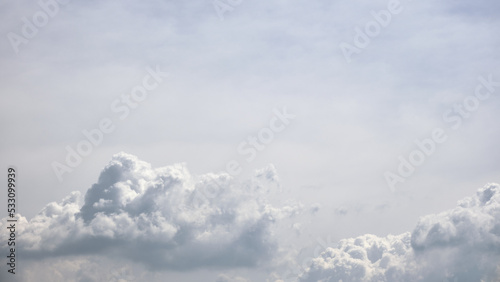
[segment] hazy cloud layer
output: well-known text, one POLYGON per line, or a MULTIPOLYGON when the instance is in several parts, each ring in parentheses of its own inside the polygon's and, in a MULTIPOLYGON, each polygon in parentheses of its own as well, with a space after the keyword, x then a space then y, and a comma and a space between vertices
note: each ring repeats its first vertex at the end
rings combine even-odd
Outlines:
POLYGON ((299 279, 304 282, 331 281, 488 281, 500 281, 500 188, 498 184, 490 184, 477 191, 475 196, 467 198, 459 202, 456 208, 442 213, 426 216, 421 218, 412 232, 394 236, 390 235, 382 238, 372 235, 366 235, 355 238, 342 240, 336 248, 329 248, 316 258, 308 271, 299 279))
MULTIPOLYGON (((24 217, 20 219, 18 230, 18 252, 27 258, 39 258, 69 255, 92 255, 99 254, 111 257, 125 258, 143 263, 152 268, 185 270, 200 267, 220 267, 255 266, 273 256, 276 246, 270 232, 270 227, 276 219, 293 215, 299 210, 298 206, 273 207, 266 202, 265 195, 280 186, 276 182, 275 169, 271 166, 257 173, 255 179, 239 184, 226 173, 192 176, 183 164, 179 164, 155 169, 131 155, 121 153, 115 155, 99 176, 98 182, 89 189, 83 200, 79 192, 74 192, 60 202, 48 204, 40 213, 28 222, 24 217)), ((1 241, 7 242, 6 228, 2 225, 1 241)), ((1 225, 6 224, 5 218, 1 225)))
POLYGON ((120 282, 145 281, 152 281, 155 275, 140 274, 134 273, 134 269, 119 259, 114 261, 97 256, 79 256, 77 257, 52 258, 39 261, 24 261, 23 265, 15 275, 11 275, 3 281, 24 281, 51 282, 95 282, 99 281, 120 282))

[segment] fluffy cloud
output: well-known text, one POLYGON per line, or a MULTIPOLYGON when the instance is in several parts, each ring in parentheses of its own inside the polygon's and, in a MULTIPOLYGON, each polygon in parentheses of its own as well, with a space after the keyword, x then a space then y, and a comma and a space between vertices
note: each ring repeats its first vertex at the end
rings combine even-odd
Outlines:
MULTIPOLYGON (((185 270, 200 267, 220 267, 255 266, 272 257, 277 247, 271 235, 271 225, 278 219, 295 214, 301 208, 294 206, 274 207, 267 203, 265 196, 278 186, 274 166, 258 172, 252 180, 242 183, 237 182, 226 173, 192 176, 183 164, 155 168, 131 155, 121 153, 116 155, 101 173, 97 182, 86 193, 83 199, 79 192, 74 192, 60 202, 48 204, 39 214, 29 221, 22 216, 18 225, 18 251, 26 258, 40 258, 70 255, 100 255, 125 258, 142 263, 151 268, 185 270)), ((2 222, 0 240, 5 243, 8 235, 5 228, 6 218, 2 222)), ((4 244, 2 253, 7 248, 4 244)))
POLYGON ((467 198, 459 202, 457 208, 438 214, 425 216, 421 218, 412 232, 396 236, 379 237, 372 235, 366 235, 341 241, 336 248, 328 248, 320 256, 313 260, 311 267, 302 276, 299 280, 304 282, 331 281, 500 281, 500 188, 498 184, 490 184, 477 191, 475 196, 467 198))

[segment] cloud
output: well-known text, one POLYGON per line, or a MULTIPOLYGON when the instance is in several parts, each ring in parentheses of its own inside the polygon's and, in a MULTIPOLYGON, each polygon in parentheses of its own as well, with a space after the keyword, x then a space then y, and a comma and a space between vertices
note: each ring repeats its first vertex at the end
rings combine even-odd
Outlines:
POLYGON ((217 278, 215 282, 248 282, 250 281, 242 277, 236 276, 231 276, 224 274, 220 274, 217 278))
MULTIPOLYGON (((79 192, 74 192, 60 202, 48 204, 41 212, 29 221, 21 216, 17 231, 18 252, 23 253, 23 257, 35 259, 51 257, 87 255, 101 255, 113 258, 122 258, 141 263, 152 269, 165 269, 186 270, 202 267, 226 268, 243 266, 247 267, 256 266, 272 258, 278 246, 271 234, 271 227, 276 220, 296 214, 302 208, 291 205, 276 208, 267 203, 265 196, 278 186, 274 176, 275 168, 271 166, 261 171, 251 180, 239 183, 226 173, 215 174, 211 173, 197 176, 191 175, 184 164, 155 168, 131 155, 120 153, 113 156, 112 160, 101 173, 98 180, 86 193, 83 199, 79 192)), ((0 240, 7 243, 6 221, 5 217, 2 222, 0 240)), ((1 250, 7 250, 5 244, 1 250)))
POLYGON ((500 281, 500 186, 496 184, 490 184, 477 191, 475 196, 467 198, 459 202, 457 207, 442 213, 425 216, 420 219, 413 231, 396 236, 378 237, 374 235, 365 235, 355 238, 341 240, 336 248, 328 248, 318 257, 314 259, 312 265, 300 278, 301 282, 318 281, 495 281, 500 281))
MULTIPOLYGON (((52 258, 41 261, 24 261, 19 273, 16 274, 17 281, 57 282, 91 282, 100 281, 121 282, 144 281, 151 281, 151 277, 136 276, 133 269, 128 265, 122 261, 114 261, 96 256, 79 256, 81 257, 61 258, 52 258)), ((11 279, 7 281, 12 281, 12 277, 11 279)))

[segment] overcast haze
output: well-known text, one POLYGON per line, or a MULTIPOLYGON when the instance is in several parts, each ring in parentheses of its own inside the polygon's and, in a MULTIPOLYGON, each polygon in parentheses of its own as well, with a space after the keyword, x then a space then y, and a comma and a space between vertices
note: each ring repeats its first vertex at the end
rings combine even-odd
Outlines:
MULTIPOLYGON (((495 281, 500 279, 500 231, 499 148, 500 135, 499 2, 493 1, 234 1, 84 1, 7 1, 0 2, 1 34, 0 46, 1 128, 0 151, 2 167, 16 166, 18 173, 17 207, 21 218, 17 229, 19 265, 15 277, 20 281, 339 281, 455 281, 495 281), (469 253, 472 259, 459 259, 469 253)), ((2 224, 6 224, 7 192, 0 193, 2 224)), ((2 262, 0 279, 16 281, 2 262)), ((2 228, 0 250, 6 254, 7 229, 2 228)))

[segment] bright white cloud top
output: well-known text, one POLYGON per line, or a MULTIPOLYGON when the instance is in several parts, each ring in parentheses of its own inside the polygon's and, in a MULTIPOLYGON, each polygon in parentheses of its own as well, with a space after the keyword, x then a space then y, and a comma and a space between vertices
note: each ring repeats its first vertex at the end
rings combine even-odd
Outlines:
MULTIPOLYGON (((274 169, 272 165, 257 173, 255 178, 244 183, 237 183, 227 174, 208 174, 197 176, 191 175, 183 164, 155 168, 131 155, 120 153, 115 155, 99 176, 98 182, 89 189, 83 200, 79 192, 75 192, 58 203, 50 203, 36 216, 29 221, 22 216, 18 229, 18 251, 26 258, 39 258, 74 255, 100 255, 117 258, 124 258, 143 264, 151 269, 167 269, 186 270, 202 267, 226 268, 231 267, 250 267, 258 265, 273 257, 277 245, 271 235, 270 227, 276 219, 292 215, 299 210, 298 206, 273 207, 267 203, 265 195, 278 186, 274 169)), ((6 217, 2 223, 1 242, 7 242, 8 234, 5 230, 6 217)), ((1 250, 6 251, 6 244, 1 250)))
POLYGON ((372 235, 367 235, 343 240, 334 248, 329 248, 316 258, 308 271, 299 280, 304 282, 331 281, 500 281, 500 188, 498 184, 490 184, 482 188, 472 197, 467 198, 459 202, 456 208, 442 213, 425 216, 421 218, 412 232, 395 236, 379 237, 372 235))

